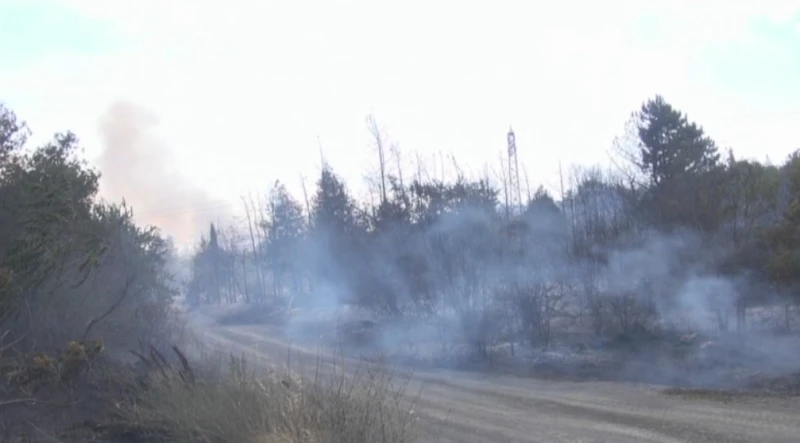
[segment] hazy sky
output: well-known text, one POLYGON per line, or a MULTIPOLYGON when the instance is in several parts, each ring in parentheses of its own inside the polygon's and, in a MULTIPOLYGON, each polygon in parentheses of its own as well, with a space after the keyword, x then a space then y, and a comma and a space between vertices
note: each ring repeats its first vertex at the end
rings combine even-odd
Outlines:
POLYGON ((558 187, 558 165, 603 163, 614 136, 621 133, 630 112, 657 92, 704 126, 722 147, 731 147, 742 156, 781 160, 800 143, 800 1, 535 1, 397 1, 137 0, 0 0, 0 98, 27 121, 40 141, 58 130, 72 129, 83 139, 88 157, 107 172, 106 194, 115 199, 124 193, 142 218, 160 223, 180 239, 189 239, 211 218, 237 207, 242 193, 262 191, 279 178, 299 195, 299 174, 315 179, 319 166, 319 136, 327 160, 360 192, 367 169, 376 167, 364 118, 372 112, 411 163, 417 151, 425 159, 439 152, 455 154, 462 168, 477 174, 496 165, 510 124, 516 130, 520 160, 526 165, 532 186, 558 187), (154 157, 152 171, 144 165, 154 157))

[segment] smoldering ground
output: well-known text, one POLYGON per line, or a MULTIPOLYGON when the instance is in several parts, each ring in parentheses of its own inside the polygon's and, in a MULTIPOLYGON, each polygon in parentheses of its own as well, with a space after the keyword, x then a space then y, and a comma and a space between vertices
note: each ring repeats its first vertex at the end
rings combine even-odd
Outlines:
POLYGON ((766 306, 750 306, 744 331, 736 331, 735 312, 738 298, 752 291, 775 291, 751 275, 723 275, 713 266, 727 251, 709 246, 697 233, 687 231, 664 234, 646 230, 617 243, 617 247, 592 246, 590 261, 568 253, 569 220, 555 211, 531 211, 509 226, 497 222, 500 215, 483 207, 465 205, 409 232, 404 226, 356 254, 344 256, 328 249, 326 242, 305 241, 298 253, 302 260, 342 271, 315 278, 315 267, 307 268, 316 284, 308 293, 292 295, 292 305, 281 318, 282 331, 294 342, 326 342, 356 356, 385 358, 396 363, 418 367, 479 368, 528 374, 635 381, 677 386, 738 387, 750 385, 757 377, 778 377, 800 373, 800 341, 794 335, 777 335, 783 312, 797 318, 797 310, 788 306, 782 297, 761 297, 776 302, 766 306))
POLYGON ((159 122, 157 115, 144 107, 128 101, 117 101, 110 106, 99 121, 99 130, 102 141, 102 151, 96 162, 101 172, 101 193, 103 197, 112 201, 123 200, 134 209, 134 215, 138 223, 157 226, 166 234, 174 238, 177 244, 189 245, 207 231, 210 222, 229 219, 228 207, 212 197, 183 174, 178 163, 169 146, 159 139, 156 132, 159 122))

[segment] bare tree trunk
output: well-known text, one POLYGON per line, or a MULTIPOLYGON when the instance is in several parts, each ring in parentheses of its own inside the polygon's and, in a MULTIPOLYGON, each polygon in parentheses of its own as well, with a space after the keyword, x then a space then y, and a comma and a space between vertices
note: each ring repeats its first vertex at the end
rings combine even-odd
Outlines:
POLYGON ((401 191, 403 193, 403 197, 405 200, 405 187, 403 174, 402 170, 401 159, 401 153, 399 148, 396 143, 391 145, 391 152, 394 157, 396 163, 396 167, 398 176, 398 181, 401 191))
POLYGON ((251 300, 248 288, 248 283, 247 285, 248 280, 247 265, 247 255, 244 250, 242 253, 242 267, 244 284, 243 289, 245 302, 250 302, 251 300))
POLYGON ((380 183, 380 187, 381 205, 387 201, 386 182, 386 167, 384 147, 383 138, 377 123, 371 114, 367 119, 368 128, 374 139, 375 146, 377 150, 379 159, 380 183))
MULTIPOLYGON (((250 205, 242 198, 244 203, 249 232, 254 260, 257 264, 260 260, 253 225, 250 212, 250 205)), ((258 295, 258 299, 264 299, 266 295, 266 292, 263 278, 261 274, 260 267, 256 266, 255 270, 259 294, 258 295)), ((252 199, 249 204, 253 204, 252 199)), ((245 277, 245 283, 247 280, 245 277)), ((253 209, 255 211, 254 206, 253 209)))
POLYGON ((310 226, 312 222, 312 212, 309 198, 307 190, 305 181, 305 177, 301 175, 300 180, 301 178, 301 185, 306 209, 308 226, 310 226))

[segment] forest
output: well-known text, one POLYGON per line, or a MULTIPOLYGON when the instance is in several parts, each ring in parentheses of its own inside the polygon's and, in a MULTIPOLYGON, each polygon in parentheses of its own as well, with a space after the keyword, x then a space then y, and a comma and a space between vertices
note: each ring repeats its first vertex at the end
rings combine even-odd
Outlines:
POLYGON ((511 189, 507 164, 496 177, 468 177, 454 164, 455 179, 446 180, 428 175, 423 164, 410 173, 401 169, 400 152, 381 132, 373 120, 367 120, 374 139, 376 173, 369 202, 357 201, 330 165, 324 164, 315 188, 297 198, 278 181, 261 201, 247 201, 245 222, 222 229, 212 225, 193 256, 186 295, 189 305, 246 303, 251 316, 330 305, 358 306, 393 322, 446 324, 448 341, 469 345, 476 354, 486 356, 490 347, 504 342, 546 349, 563 336, 581 332, 596 337, 640 337, 668 331, 764 331, 791 333, 798 302, 800 160, 797 151, 777 165, 736 157, 733 150, 722 151, 700 125, 657 95, 635 111, 614 144, 612 168, 575 167, 557 196, 540 187, 532 191, 526 176, 524 189, 511 189), (512 204, 514 192, 523 195, 521 208, 512 204))
MULTIPOLYGON (((157 226, 140 226, 128 204, 99 199, 100 173, 83 160, 79 139, 71 132, 59 133, 43 146, 29 147, 30 131, 11 109, 0 105, 0 372, 3 378, 0 413, 41 430, 42 404, 69 405, 78 396, 101 392, 97 410, 107 409, 111 386, 116 419, 133 426, 188 442, 207 430, 208 441, 246 441, 210 438, 223 427, 230 433, 279 432, 300 426, 334 441, 408 441, 405 422, 397 424, 391 437, 378 437, 370 413, 385 397, 343 398, 322 388, 307 396, 285 395, 283 403, 269 403, 279 423, 244 415, 239 395, 252 404, 268 403, 240 371, 236 381, 219 381, 238 394, 214 397, 224 390, 193 382, 198 375, 176 343, 185 343, 188 312, 228 312, 219 322, 283 326, 290 338, 300 338, 325 322, 315 320, 313 310, 346 308, 369 313, 369 320, 358 323, 371 331, 357 346, 389 355, 401 353, 440 361, 495 362, 504 349, 524 366, 523 355, 543 355, 553 349, 618 349, 649 358, 669 340, 695 351, 717 347, 729 365, 755 361, 781 371, 798 373, 800 358, 796 343, 800 272, 800 153, 794 152, 778 165, 737 158, 732 150, 722 151, 700 125, 657 95, 635 110, 613 147, 613 168, 574 167, 557 196, 540 186, 513 190, 506 163, 497 177, 469 177, 453 162, 454 179, 431 176, 421 164, 413 171, 402 170, 399 151, 371 119, 376 171, 369 201, 358 201, 330 165, 324 164, 314 188, 295 196, 279 181, 259 199, 246 202, 244 221, 226 226, 210 226, 190 258, 183 260, 157 226), (90 362, 100 359, 113 368, 132 353, 141 361, 135 376, 99 376, 90 362), (329 427, 332 413, 362 414, 350 426, 329 427), (730 347, 758 349, 760 353, 731 356, 730 347), (198 410, 197 391, 205 389, 206 409, 198 410), (297 408, 283 410, 310 398, 316 402, 297 408), (225 416, 209 405, 229 405, 225 416), (520 206, 512 204, 514 194, 525 196, 520 206), (140 388, 144 370, 149 388, 140 388), (191 409, 179 417, 170 411, 191 409)), ((628 375, 652 372, 628 364, 628 375)), ((280 391, 290 384, 275 382, 270 389, 280 391)))

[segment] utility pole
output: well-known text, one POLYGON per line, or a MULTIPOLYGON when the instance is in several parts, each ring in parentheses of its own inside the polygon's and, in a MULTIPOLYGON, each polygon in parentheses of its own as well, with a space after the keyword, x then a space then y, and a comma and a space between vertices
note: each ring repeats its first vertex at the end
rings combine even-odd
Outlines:
POLYGON ((522 206, 521 189, 519 177, 519 172, 515 134, 511 127, 507 135, 508 155, 508 177, 510 210, 511 214, 520 213, 522 212, 522 206))

